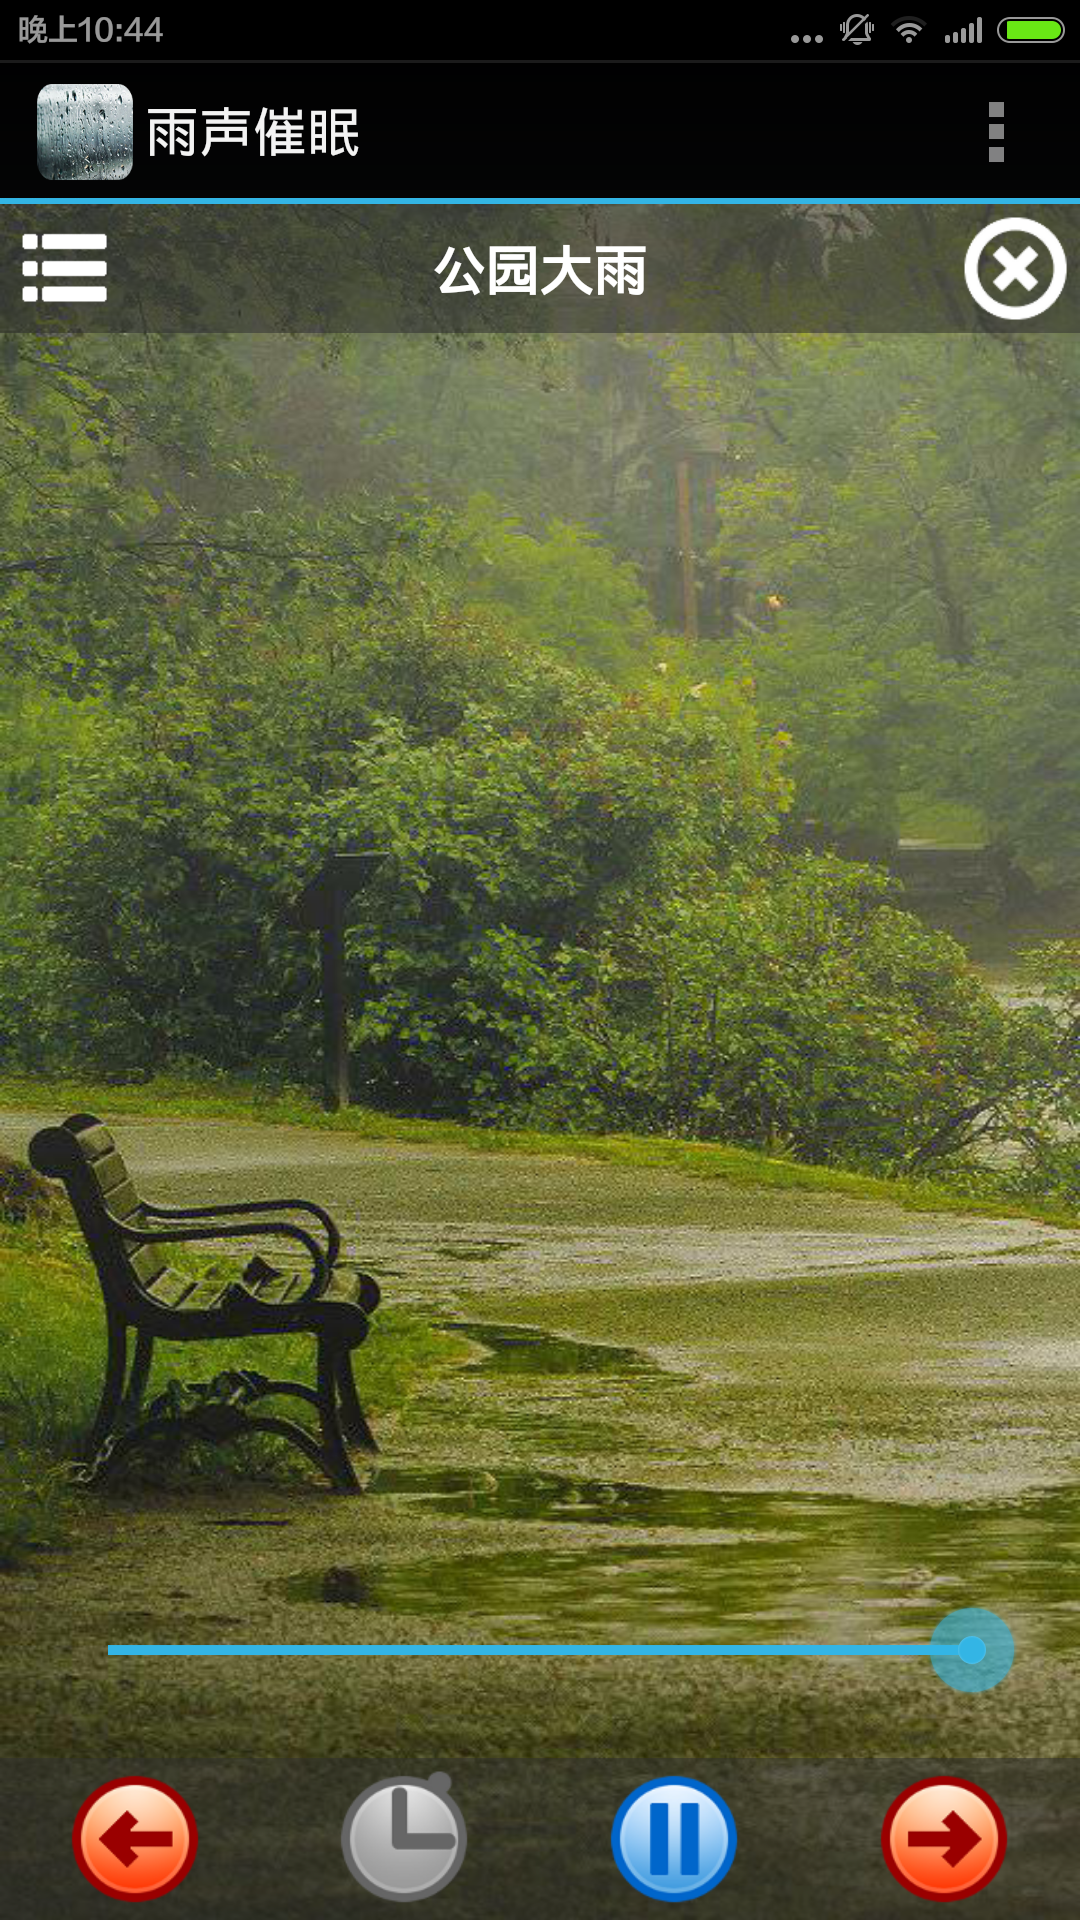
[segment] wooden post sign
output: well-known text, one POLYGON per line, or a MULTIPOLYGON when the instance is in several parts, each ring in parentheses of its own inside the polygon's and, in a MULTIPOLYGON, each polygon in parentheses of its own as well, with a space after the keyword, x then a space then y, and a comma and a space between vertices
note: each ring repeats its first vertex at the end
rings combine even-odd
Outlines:
POLYGON ((703 535, 706 554, 716 538, 717 477, 718 465, 728 454, 729 429, 726 423, 716 421, 681 425, 664 440, 675 460, 675 477, 678 545, 681 564, 684 633, 692 642, 697 640, 699 631, 698 574, 695 550, 696 534, 703 535), (695 475, 703 484, 701 503, 695 510, 694 491, 695 475))
POLYGON ((290 919, 296 928, 319 932, 324 1105, 334 1111, 350 1105, 350 1089, 345 961, 345 922, 347 905, 355 893, 368 884, 379 861, 385 856, 381 852, 333 853, 293 901, 290 919))

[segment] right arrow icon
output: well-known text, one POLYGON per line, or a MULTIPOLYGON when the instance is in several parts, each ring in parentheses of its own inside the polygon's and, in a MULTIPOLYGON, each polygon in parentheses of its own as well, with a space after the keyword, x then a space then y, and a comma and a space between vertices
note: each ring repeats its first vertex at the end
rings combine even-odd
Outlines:
POLYGON ((943 1823, 944 1831, 938 1832, 915 1831, 908 1834, 908 1847, 913 1848, 942 1848, 944 1861, 951 1867, 959 1865, 980 1841, 980 1835, 954 1808, 945 1818, 943 1823))
POLYGON ((990 1795, 973 1783, 950 1776, 937 1776, 917 1782, 895 1798, 886 1815, 882 1830, 882 1849, 891 1874, 908 1890, 932 1901, 954 1901, 969 1897, 991 1882, 1005 1861, 1006 1831, 1003 1816, 990 1795))

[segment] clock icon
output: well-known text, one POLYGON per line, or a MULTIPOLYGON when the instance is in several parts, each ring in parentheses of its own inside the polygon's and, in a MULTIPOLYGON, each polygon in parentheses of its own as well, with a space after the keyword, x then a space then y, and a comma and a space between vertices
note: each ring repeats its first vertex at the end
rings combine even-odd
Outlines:
POLYGON ((451 1776, 438 1771, 426 1779, 404 1776, 381 1781, 360 1794, 349 1807, 342 1827, 342 1848, 350 1873, 368 1891, 383 1899, 402 1902, 424 1899, 452 1881, 464 1861, 467 1831, 459 1808, 450 1796, 451 1776))

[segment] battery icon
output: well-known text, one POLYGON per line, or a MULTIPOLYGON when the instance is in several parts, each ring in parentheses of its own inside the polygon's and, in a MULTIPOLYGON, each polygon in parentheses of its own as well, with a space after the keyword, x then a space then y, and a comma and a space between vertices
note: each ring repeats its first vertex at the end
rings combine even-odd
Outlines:
POLYGON ((1008 42, 1056 42, 1064 36, 1064 26, 1060 19, 1049 17, 1009 17, 1000 21, 997 29, 999 37, 1008 42))

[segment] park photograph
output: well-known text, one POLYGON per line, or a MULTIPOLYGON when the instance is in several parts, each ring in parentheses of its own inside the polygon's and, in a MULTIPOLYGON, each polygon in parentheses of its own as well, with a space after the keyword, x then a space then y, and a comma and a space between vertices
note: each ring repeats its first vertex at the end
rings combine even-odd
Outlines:
POLYGON ((1068 333, 302 333, 25 333, 0 344, 0 1615, 5 1754, 65 1756, 607 1755, 1073 1757, 1080 1748, 1080 1142, 1080 342, 1068 333), (1016 1663, 993 1692, 948 1689, 925 1661, 638 1659, 632 1649, 774 1642, 920 1644, 964 1608, 1007 1621, 1016 1663), (589 1646, 594 1656, 118 1659, 107 1648, 589 1646))

